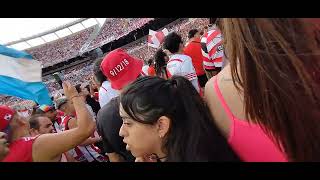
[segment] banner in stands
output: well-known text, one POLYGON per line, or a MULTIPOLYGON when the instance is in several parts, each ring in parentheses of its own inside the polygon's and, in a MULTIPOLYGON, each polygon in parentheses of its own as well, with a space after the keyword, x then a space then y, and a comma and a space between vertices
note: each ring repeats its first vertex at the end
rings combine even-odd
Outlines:
POLYGON ((165 27, 162 31, 154 31, 150 29, 149 28, 148 42, 148 46, 150 46, 154 48, 158 48, 163 41, 165 36, 168 35, 169 32, 168 31, 165 27))

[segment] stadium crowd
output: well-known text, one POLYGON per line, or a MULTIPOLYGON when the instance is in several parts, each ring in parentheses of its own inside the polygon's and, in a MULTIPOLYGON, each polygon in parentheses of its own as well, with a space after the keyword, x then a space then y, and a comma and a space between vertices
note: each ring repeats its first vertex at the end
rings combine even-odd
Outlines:
MULTIPOLYGON (((47 67, 77 56, 79 51, 88 39, 96 27, 95 25, 70 35, 54 41, 35 47, 25 50, 29 53, 36 59, 42 62, 43 67, 47 67)), ((120 38, 125 35, 132 31, 141 27, 145 24, 154 19, 152 18, 110 18, 105 22, 101 28, 99 35, 90 43, 89 49, 93 47, 99 47, 107 43, 120 38)))
MULTIPOLYGON (((311 19, 219 18, 212 24, 208 19, 190 18, 176 21, 165 26, 170 33, 164 37, 159 48, 148 47, 147 36, 107 53, 101 58, 75 66, 60 72, 63 82, 60 86, 52 76, 42 78, 51 94, 54 105, 38 104, 32 101, 20 100, 15 102, 9 97, 1 96, 0 110, 0 161, 7 162, 169 162, 219 161, 236 162, 259 162, 320 161, 318 140, 320 136, 320 127, 317 121, 320 116, 320 92, 319 29, 320 19, 311 19)), ((116 29, 133 25, 132 29, 141 26, 153 18, 114 19, 119 22, 108 36, 97 36, 100 42, 112 37, 121 36, 126 32, 116 29)), ((111 28, 112 24, 109 20, 104 26, 111 28)))

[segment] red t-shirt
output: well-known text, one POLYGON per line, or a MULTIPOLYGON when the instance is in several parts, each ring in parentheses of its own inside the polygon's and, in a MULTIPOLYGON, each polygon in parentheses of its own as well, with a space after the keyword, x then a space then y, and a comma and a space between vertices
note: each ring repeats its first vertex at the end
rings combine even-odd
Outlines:
POLYGON ((94 99, 97 101, 99 101, 99 92, 94 92, 94 99))
POLYGON ((156 76, 156 74, 155 70, 153 66, 149 66, 148 71, 148 75, 151 76, 156 76))
POLYGON ((10 152, 9 153, 3 160, 3 162, 33 162, 32 155, 32 147, 34 140, 39 136, 34 136, 36 137, 24 137, 10 143, 9 148, 10 152))
POLYGON ((205 72, 203 66, 203 59, 202 55, 201 48, 200 38, 196 38, 196 39, 188 43, 186 47, 184 49, 184 53, 192 58, 192 63, 196 71, 197 76, 200 76, 205 74, 205 72))

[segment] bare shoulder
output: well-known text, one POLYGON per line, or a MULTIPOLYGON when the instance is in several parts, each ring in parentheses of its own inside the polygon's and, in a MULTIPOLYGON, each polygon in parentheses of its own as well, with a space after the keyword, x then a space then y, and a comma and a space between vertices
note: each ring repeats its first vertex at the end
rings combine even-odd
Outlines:
POLYGON ((46 153, 51 150, 50 149, 48 145, 48 142, 51 142, 52 138, 56 135, 54 134, 42 134, 35 139, 32 146, 32 154, 33 162, 58 162, 60 158, 60 156, 58 155, 51 155, 51 153, 46 153))
POLYGON ((214 78, 216 77, 212 77, 212 78, 208 80, 205 86, 205 99, 207 96, 211 96, 214 95, 214 78))
POLYGON ((216 77, 217 76, 213 76, 206 84, 205 89, 205 100, 215 123, 225 137, 228 137, 230 126, 231 123, 230 122, 227 118, 226 114, 216 93, 214 85, 214 80, 216 77))

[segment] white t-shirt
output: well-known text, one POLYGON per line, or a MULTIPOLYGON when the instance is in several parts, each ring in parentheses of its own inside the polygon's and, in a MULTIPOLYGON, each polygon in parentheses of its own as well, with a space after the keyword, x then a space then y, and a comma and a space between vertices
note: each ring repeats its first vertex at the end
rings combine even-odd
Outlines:
POLYGON ((99 90, 99 103, 101 108, 105 105, 113 98, 119 95, 119 94, 116 90, 111 87, 111 83, 108 81, 104 81, 102 84, 102 85, 99 90))
POLYGON ((198 80, 194 66, 193 66, 191 57, 183 54, 175 54, 171 56, 167 64, 167 70, 169 73, 169 77, 176 75, 184 76, 185 77, 191 82, 198 92, 200 92, 200 89, 198 80))
POLYGON ((144 65, 142 68, 142 72, 146 75, 144 76, 148 76, 148 70, 149 66, 148 65, 144 65))

